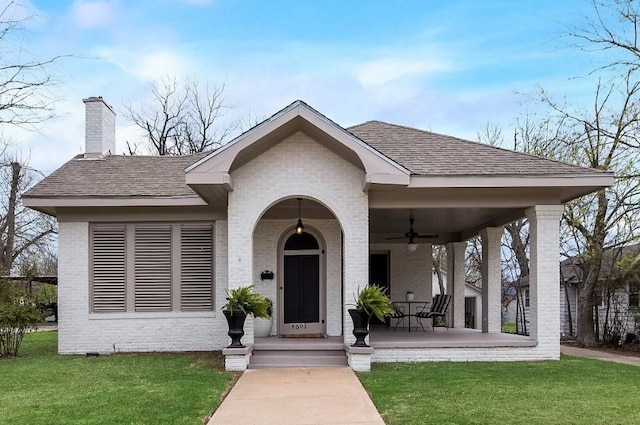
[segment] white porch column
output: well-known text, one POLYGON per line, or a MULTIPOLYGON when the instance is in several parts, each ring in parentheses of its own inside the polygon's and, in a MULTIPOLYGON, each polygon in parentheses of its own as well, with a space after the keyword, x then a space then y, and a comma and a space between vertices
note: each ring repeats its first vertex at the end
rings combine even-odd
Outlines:
POLYGON ((457 328, 465 328, 465 282, 466 278, 465 267, 465 256, 466 242, 455 242, 446 245, 447 251, 448 278, 447 287, 448 291, 452 296, 452 327, 457 328))
POLYGON ((227 241, 228 251, 228 288, 235 288, 252 284, 253 262, 253 236, 252 232, 255 225, 255 222, 248 222, 248 215, 244 210, 242 203, 242 198, 238 200, 234 192, 230 192, 228 203, 228 222, 227 233, 228 237, 227 241))
POLYGON ((497 333, 501 332, 501 240, 503 233, 503 227, 492 227, 483 229, 480 233, 482 241, 482 333, 493 332, 497 333))
POLYGON ((529 221, 530 233, 530 291, 529 326, 531 339, 538 341, 538 348, 542 350, 549 350, 551 357, 558 359, 560 354, 559 315, 559 223, 564 207, 563 205, 537 205, 526 210, 526 216, 529 221))
POLYGON ((343 249, 343 321, 344 343, 351 345, 356 341, 353 335, 353 322, 347 310, 353 307, 358 290, 368 283, 369 265, 369 219, 368 198, 364 198, 361 203, 351 202, 350 209, 349 222, 344 224, 343 249))
MULTIPOLYGON (((242 206, 243 198, 230 191, 228 203, 227 238, 227 256, 228 288, 236 288, 241 286, 250 285, 253 281, 252 277, 253 263, 253 228, 255 223, 250 221, 247 217, 247 209, 242 206)), ((242 371, 247 369, 253 349, 254 337, 253 317, 247 317, 244 327, 245 334, 242 339, 242 343, 247 347, 240 349, 232 349, 226 348, 222 351, 225 356, 225 369, 231 371, 242 371)), ((225 304, 223 298, 220 305, 225 304)))

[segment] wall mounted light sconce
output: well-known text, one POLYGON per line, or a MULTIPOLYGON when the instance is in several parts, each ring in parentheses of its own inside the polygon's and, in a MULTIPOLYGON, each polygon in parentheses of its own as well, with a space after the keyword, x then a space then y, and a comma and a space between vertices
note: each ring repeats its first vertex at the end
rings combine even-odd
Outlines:
POLYGON ((267 280, 273 280, 274 278, 274 272, 269 270, 265 270, 260 273, 260 276, 262 281, 267 280))

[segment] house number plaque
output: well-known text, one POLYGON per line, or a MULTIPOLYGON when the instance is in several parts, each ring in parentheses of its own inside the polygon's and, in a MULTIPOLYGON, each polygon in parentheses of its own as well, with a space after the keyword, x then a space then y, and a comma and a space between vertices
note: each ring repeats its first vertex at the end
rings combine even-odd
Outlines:
POLYGON ((291 324, 291 326, 292 328, 298 330, 302 329, 306 329, 307 328, 307 324, 305 323, 295 323, 291 324))

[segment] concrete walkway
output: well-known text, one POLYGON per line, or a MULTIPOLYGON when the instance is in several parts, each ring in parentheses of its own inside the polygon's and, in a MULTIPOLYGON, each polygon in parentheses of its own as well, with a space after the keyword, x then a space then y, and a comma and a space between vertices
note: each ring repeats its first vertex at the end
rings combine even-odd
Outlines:
POLYGON ((356 425, 385 425, 363 387, 353 371, 345 367, 338 368, 328 367, 324 368, 289 369, 266 369, 246 370, 207 424, 210 425, 319 425, 329 424, 356 425))
POLYGON ((625 364, 631 365, 640 366, 640 357, 629 356, 613 353, 598 350, 594 350, 575 347, 561 345, 561 353, 566 355, 589 358, 625 364))

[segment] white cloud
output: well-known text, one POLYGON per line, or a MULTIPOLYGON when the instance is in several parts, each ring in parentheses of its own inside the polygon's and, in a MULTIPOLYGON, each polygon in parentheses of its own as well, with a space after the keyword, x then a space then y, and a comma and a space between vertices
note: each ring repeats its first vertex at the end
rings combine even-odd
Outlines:
POLYGON ((158 51, 145 55, 141 56, 135 63, 132 69, 134 73, 148 80, 159 80, 169 75, 183 75, 188 71, 190 60, 187 58, 176 53, 165 51, 158 51))
POLYGON ((452 67, 448 61, 439 59, 418 59, 395 57, 389 57, 385 58, 371 60, 361 64, 356 69, 355 73, 358 80, 364 87, 381 86, 404 77, 422 76, 426 74, 450 70, 452 67))
POLYGON ((75 0, 71 8, 71 16, 76 26, 83 28, 101 28, 111 25, 116 15, 115 10, 115 5, 113 2, 106 0, 95 0, 91 1, 87 0, 75 0))
POLYGON ((144 47, 134 51, 130 48, 104 48, 97 50, 100 57, 116 65, 126 72, 148 81, 158 81, 168 76, 175 76, 186 75, 193 67, 193 60, 188 56, 168 50, 157 50, 153 51, 150 47, 144 47))

